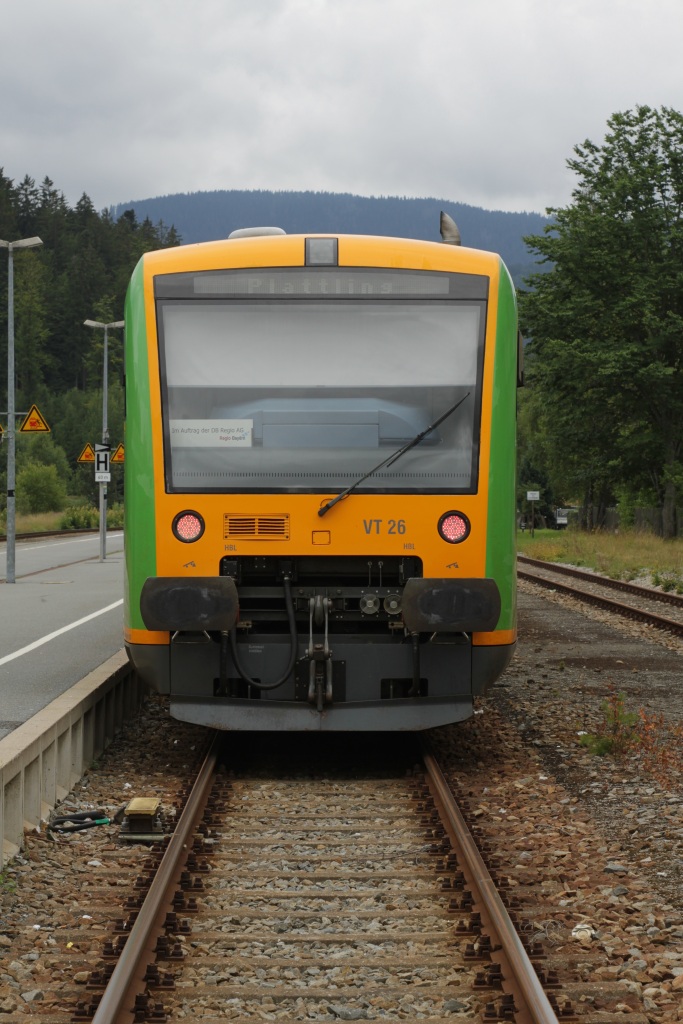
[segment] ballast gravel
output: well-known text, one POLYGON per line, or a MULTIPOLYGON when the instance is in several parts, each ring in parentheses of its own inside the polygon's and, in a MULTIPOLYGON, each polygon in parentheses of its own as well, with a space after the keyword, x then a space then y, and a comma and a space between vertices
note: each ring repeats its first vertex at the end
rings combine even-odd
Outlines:
MULTIPOLYGON (((662 714, 671 725, 683 724, 683 643, 651 629, 578 604, 575 600, 520 582, 519 593, 520 638, 516 658, 500 682, 459 732, 451 728, 437 730, 436 747, 449 766, 448 777, 455 790, 469 795, 471 825, 476 822, 513 886, 554 880, 557 888, 543 913, 536 913, 522 923, 529 936, 547 943, 558 958, 585 954, 588 970, 606 981, 625 980, 651 1021, 683 1021, 683 779, 669 776, 663 784, 644 767, 638 749, 618 757, 593 755, 581 744, 582 734, 599 734, 605 727, 602 705, 615 693, 622 694, 624 710, 636 714, 642 706, 650 715, 662 714)), ((624 1002, 625 1015, 638 1009, 624 1002)))
MULTIPOLYGON (((525 937, 543 943, 550 964, 571 964, 577 978, 619 984, 617 1002, 598 991, 578 995, 576 1014, 596 1020, 603 1011, 660 1024, 683 1020, 683 791, 680 778, 663 782, 644 767, 637 750, 618 758, 592 755, 581 743, 581 734, 601 729, 601 705, 615 689, 624 694, 626 708, 664 714, 673 724, 683 721, 682 644, 642 626, 620 623, 604 613, 580 608, 572 600, 520 584, 520 641, 513 665, 468 723, 436 730, 432 740, 454 791, 467 800, 469 823, 520 897, 519 922, 525 937)), ((392 938, 381 876, 391 865, 360 844, 353 855, 367 858, 368 895, 345 896, 344 855, 354 838, 352 828, 344 836, 331 895, 313 902, 316 887, 279 879, 270 860, 262 865, 264 877, 250 883, 238 916, 252 938, 235 944, 233 923, 216 906, 211 937, 192 936, 207 959, 202 985, 213 987, 224 977, 262 986, 263 997, 226 1001, 204 996, 205 1011, 225 1018, 346 1020, 468 1018, 474 1015, 470 1000, 458 998, 457 977, 453 979, 453 997, 438 1007, 420 995, 419 981, 449 977, 446 965, 428 962, 431 947, 425 936, 449 925, 420 891, 419 863, 402 896, 418 910, 415 934, 409 946, 392 938), (378 977, 358 966, 343 970, 354 951, 330 937, 319 949, 325 968, 309 974, 292 965, 293 979, 317 992, 323 979, 330 989, 327 998, 272 1001, 265 990, 275 979, 266 961, 294 959, 313 918, 324 932, 326 913, 351 907, 365 929, 370 918, 378 950, 413 960, 404 967, 417 977, 413 990, 397 1004, 379 995, 353 1006, 334 996, 335 987, 389 984, 393 975, 378 977), (291 914, 277 940, 259 941, 280 894, 291 914), (260 961, 237 978, 229 965, 236 956, 241 964, 260 961), (259 891, 270 896, 262 908, 259 891)), ((146 847, 120 847, 114 826, 57 838, 43 830, 26 834, 26 850, 0 875, 0 1022, 71 1019, 62 991, 83 988, 91 970, 100 965, 102 944, 120 910, 129 871, 143 871, 146 847)), ((71 793, 60 812, 100 806, 113 811, 133 795, 159 796, 164 804, 198 758, 203 731, 168 720, 163 702, 153 698, 142 717, 71 793)), ((292 873, 315 864, 298 853, 289 833, 278 868, 292 873)), ((359 737, 349 748, 350 762, 365 742, 359 737)), ((267 832, 271 858, 276 830, 267 832)), ((301 839, 309 852, 311 832, 301 839)))

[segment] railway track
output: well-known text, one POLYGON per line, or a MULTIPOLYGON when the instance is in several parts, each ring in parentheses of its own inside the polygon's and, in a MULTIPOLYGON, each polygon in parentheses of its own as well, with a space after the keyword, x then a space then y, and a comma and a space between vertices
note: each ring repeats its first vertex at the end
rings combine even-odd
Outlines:
POLYGON ((654 590, 634 584, 599 576, 589 572, 525 557, 518 555, 518 563, 525 568, 518 568, 518 578, 534 584, 572 597, 578 600, 634 621, 642 622, 664 632, 677 636, 683 636, 683 598, 678 595, 654 590), (666 617, 654 610, 664 603, 672 609, 672 616, 666 617), (619 601, 605 594, 616 591, 628 596, 630 601, 619 601), (581 587, 561 581, 568 577, 581 582, 581 587))
POLYGON ((408 776, 399 771, 357 778, 281 776, 230 777, 220 769, 219 736, 209 751, 165 851, 152 854, 146 875, 135 884, 139 903, 115 926, 118 933, 105 947, 105 959, 87 980, 87 999, 80 998, 71 1020, 103 1023, 192 1018, 207 1022, 216 1020, 336 1020, 429 1018, 434 1021, 453 1021, 453 1017, 551 1024, 574 1015, 569 1001, 553 989, 558 979, 544 974, 540 950, 525 948, 505 907, 511 897, 504 878, 496 882, 486 867, 433 755, 425 749, 421 764, 408 776), (550 997, 545 993, 541 979, 550 980, 550 997))

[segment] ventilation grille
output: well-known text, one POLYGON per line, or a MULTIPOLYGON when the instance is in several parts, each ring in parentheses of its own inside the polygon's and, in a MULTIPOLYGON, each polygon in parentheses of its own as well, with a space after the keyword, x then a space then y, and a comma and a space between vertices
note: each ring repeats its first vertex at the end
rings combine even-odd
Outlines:
POLYGON ((224 519, 224 538, 239 538, 245 540, 289 540, 289 515, 237 515, 225 514, 224 519))

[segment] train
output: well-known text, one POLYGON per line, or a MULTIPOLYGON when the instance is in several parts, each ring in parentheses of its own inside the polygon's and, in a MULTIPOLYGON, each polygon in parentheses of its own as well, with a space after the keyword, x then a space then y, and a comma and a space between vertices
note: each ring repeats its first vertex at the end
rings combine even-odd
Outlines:
POLYGON ((455 222, 441 214, 441 241, 345 234, 288 234, 276 227, 238 229, 221 240, 144 253, 132 274, 125 305, 125 645, 134 668, 148 685, 167 697, 174 719, 226 731, 415 731, 463 721, 506 668, 516 645, 515 500, 516 387, 521 383, 521 347, 513 282, 500 255, 461 246, 455 222))

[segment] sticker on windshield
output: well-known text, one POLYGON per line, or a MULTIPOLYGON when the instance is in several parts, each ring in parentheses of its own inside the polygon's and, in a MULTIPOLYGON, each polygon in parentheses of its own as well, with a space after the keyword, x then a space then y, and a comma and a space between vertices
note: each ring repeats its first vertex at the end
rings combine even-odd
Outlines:
POLYGON ((245 419, 170 419, 169 424, 172 447, 208 447, 219 448, 252 447, 253 420, 245 419))

